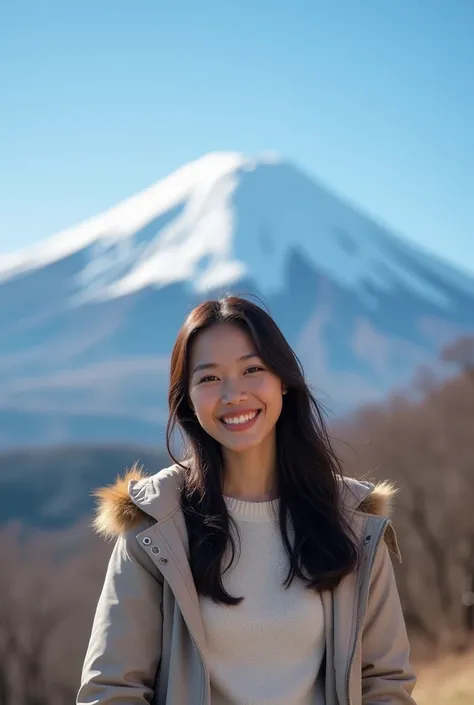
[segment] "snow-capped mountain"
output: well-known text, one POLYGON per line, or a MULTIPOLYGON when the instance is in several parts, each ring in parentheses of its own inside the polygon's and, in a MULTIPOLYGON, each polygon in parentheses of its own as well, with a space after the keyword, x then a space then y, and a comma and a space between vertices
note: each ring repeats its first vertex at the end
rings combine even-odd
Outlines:
POLYGON ((0 444, 46 441, 126 439, 157 442, 166 414, 165 394, 169 352, 180 324, 193 302, 223 290, 260 293, 306 366, 307 376, 328 406, 338 412, 381 397, 394 387, 408 383, 417 366, 432 362, 441 346, 466 331, 474 331, 474 280, 400 239, 288 163, 270 155, 251 160, 234 153, 213 153, 187 165, 144 191, 108 211, 26 250, 0 258, 0 444))

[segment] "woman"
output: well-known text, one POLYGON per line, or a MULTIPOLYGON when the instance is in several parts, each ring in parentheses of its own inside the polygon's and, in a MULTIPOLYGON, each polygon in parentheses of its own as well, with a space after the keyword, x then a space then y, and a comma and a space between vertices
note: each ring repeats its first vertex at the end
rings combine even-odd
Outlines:
POLYGON ((317 404, 308 389, 296 357, 274 321, 261 308, 243 298, 228 297, 220 301, 208 301, 193 309, 180 331, 172 354, 169 396, 168 450, 177 426, 186 442, 186 460, 147 478, 136 467, 113 486, 100 491, 95 526, 102 535, 117 537, 97 609, 77 700, 80 705, 136 705, 150 702, 160 705, 331 705, 410 704, 415 678, 409 663, 409 645, 388 551, 399 554, 394 533, 387 516, 391 490, 387 483, 377 487, 342 478, 317 404))

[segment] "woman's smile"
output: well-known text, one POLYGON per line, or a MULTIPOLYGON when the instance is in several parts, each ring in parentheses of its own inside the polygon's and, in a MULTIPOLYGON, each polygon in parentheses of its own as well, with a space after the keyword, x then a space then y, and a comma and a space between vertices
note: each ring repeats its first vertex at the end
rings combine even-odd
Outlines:
POLYGON ((220 417, 220 420, 226 429, 232 432, 241 432, 250 429, 257 421, 261 413, 261 409, 256 409, 252 410, 246 410, 230 412, 220 417))

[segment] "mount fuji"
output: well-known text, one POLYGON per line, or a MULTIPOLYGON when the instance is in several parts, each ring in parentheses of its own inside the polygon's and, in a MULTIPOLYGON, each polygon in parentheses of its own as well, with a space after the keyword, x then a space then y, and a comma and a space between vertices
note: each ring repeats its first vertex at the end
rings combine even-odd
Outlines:
POLYGON ((159 445, 163 438, 169 353, 180 325, 191 306, 203 299, 227 291, 258 294, 274 316, 303 363, 308 380, 325 405, 340 415, 364 403, 380 400, 394 388, 408 386, 417 367, 434 364, 441 347, 462 335, 474 332, 474 279, 401 239, 291 164, 271 154, 252 159, 233 153, 212 153, 188 164, 151 187, 102 214, 24 250, 0 257, 0 446, 79 441, 127 441, 159 445))

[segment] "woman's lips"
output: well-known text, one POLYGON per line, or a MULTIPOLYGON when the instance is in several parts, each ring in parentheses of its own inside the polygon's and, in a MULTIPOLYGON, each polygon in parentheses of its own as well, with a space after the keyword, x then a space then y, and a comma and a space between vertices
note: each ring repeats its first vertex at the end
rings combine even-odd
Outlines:
POLYGON ((220 418, 221 421, 227 430, 234 432, 241 432, 249 429, 255 424, 261 412, 261 409, 252 409, 254 410, 249 410, 238 413, 227 414, 220 418))

